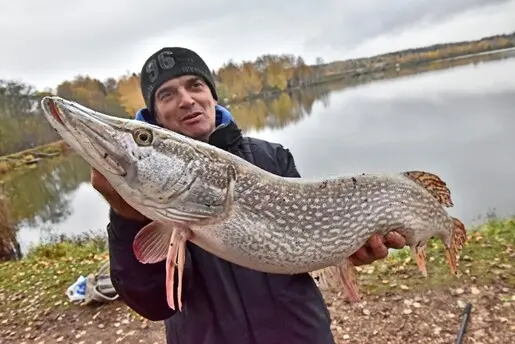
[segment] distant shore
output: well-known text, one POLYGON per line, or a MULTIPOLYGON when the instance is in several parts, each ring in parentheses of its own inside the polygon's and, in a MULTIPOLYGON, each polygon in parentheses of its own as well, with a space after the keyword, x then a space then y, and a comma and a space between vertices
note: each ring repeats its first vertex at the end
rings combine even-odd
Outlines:
MULTIPOLYGON (((243 97, 232 97, 231 99, 220 97, 220 104, 227 107, 253 101, 257 99, 274 99, 284 93, 291 94, 312 87, 334 83, 342 84, 346 87, 373 81, 398 77, 446 68, 459 65, 476 58, 487 59, 494 59, 504 53, 515 51, 515 33, 508 35, 500 35, 489 37, 474 41, 460 42, 441 44, 425 47, 400 51, 368 57, 323 63, 319 61, 319 64, 306 66, 305 75, 287 77, 283 74, 272 83, 276 85, 287 81, 286 88, 271 87, 267 86, 265 91, 247 95, 243 97)), ((38 161, 59 155, 68 148, 64 141, 57 141, 19 152, 0 157, 0 176, 14 170, 35 167, 38 161)), ((215 75, 220 91, 230 91, 230 87, 220 82, 221 75, 215 75)), ((231 70, 236 70, 241 67, 234 65, 231 70)), ((252 81, 244 79, 243 83, 252 81)), ((297 72, 302 73, 301 68, 297 72)))
POLYGON ((12 171, 30 168, 34 168, 41 160, 60 156, 64 153, 69 151, 70 148, 64 140, 58 140, 50 143, 7 155, 0 158, 0 176, 12 172, 12 171))
POLYGON ((408 49, 373 56, 318 64, 309 66, 319 77, 311 79, 307 82, 300 84, 293 83, 282 90, 275 90, 253 94, 242 97, 234 97, 230 99, 222 99, 222 104, 228 105, 260 98, 270 98, 284 92, 290 92, 304 88, 345 79, 350 81, 368 76, 368 75, 421 67, 436 63, 484 55, 495 54, 515 50, 515 33, 505 35, 496 35, 472 41, 467 41, 437 44, 418 48, 408 49))
MULTIPOLYGON (((390 79, 437 70, 449 68, 470 63, 470 61, 478 57, 489 60, 489 56, 493 60, 498 59, 497 54, 505 52, 515 51, 515 47, 474 54, 470 54, 416 64, 401 68, 387 68, 379 70, 371 70, 367 72, 335 74, 328 76, 317 84, 310 85, 306 88, 320 86, 324 84, 342 84, 341 88, 352 87, 358 85, 381 80, 390 79)), ((35 168, 39 162, 45 159, 57 157, 70 150, 69 146, 63 139, 50 143, 0 157, 0 177, 13 171, 31 168, 35 168)), ((220 104, 229 108, 232 106, 246 103, 254 101, 258 99, 273 99, 279 96, 283 93, 292 94, 296 92, 302 92, 302 88, 297 88, 271 94, 266 97, 261 96, 257 96, 243 100, 236 99, 226 103, 221 102, 220 104)))

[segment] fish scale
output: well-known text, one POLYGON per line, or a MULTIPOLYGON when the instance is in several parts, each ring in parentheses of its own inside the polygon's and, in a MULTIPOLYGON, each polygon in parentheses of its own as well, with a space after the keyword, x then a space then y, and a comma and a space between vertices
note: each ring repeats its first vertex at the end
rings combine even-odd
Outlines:
POLYGON ((124 200, 152 221, 136 234, 133 245, 134 254, 140 262, 150 264, 166 260, 166 285, 168 305, 175 310, 175 296, 182 311, 182 279, 187 240, 218 257, 247 268, 269 273, 294 274, 307 272, 321 277, 322 285, 340 287, 351 302, 360 300, 356 278, 356 271, 349 259, 374 233, 383 236, 394 230, 403 234, 423 275, 427 276, 425 264, 425 249, 430 237, 441 238, 451 272, 457 274, 457 261, 466 237, 465 227, 459 220, 449 215, 445 208, 453 206, 448 186, 437 175, 424 171, 409 171, 385 174, 378 173, 318 179, 280 177, 257 167, 232 154, 207 144, 144 122, 108 116, 59 97, 46 97, 41 101, 46 117, 55 130, 93 167, 106 177, 124 200), (177 270, 177 286, 174 278, 177 270))
POLYGON ((255 252, 262 252, 258 265, 253 268, 276 273, 296 273, 315 270, 323 266, 340 261, 342 256, 349 256, 365 243, 371 235, 376 233, 384 235, 390 231, 407 229, 424 233, 430 233, 425 226, 443 226, 447 223, 453 223, 435 197, 403 175, 363 175, 346 180, 338 179, 321 182, 326 185, 322 195, 317 184, 301 184, 291 180, 256 183, 252 190, 277 190, 269 196, 277 202, 272 202, 253 197, 235 197, 235 202, 241 203, 241 211, 235 210, 227 220, 209 227, 210 233, 215 231, 226 251, 235 250, 234 254, 250 256, 255 252), (266 249, 258 244, 261 243, 276 243, 274 250, 266 249), (311 252, 312 256, 306 254, 308 247, 317 248, 311 252))

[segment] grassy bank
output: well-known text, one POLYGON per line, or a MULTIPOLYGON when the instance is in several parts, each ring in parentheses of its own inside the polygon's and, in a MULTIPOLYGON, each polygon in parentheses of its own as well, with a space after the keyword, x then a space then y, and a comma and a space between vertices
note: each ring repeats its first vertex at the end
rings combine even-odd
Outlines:
MULTIPOLYGON (((107 258, 107 248, 104 236, 96 234, 78 237, 41 245, 31 249, 23 260, 0 264, 0 312, 14 312, 24 314, 29 310, 35 312, 43 311, 49 307, 69 307, 64 294, 65 289, 80 275, 86 275, 96 271, 107 258)), ((410 289, 425 290, 463 282, 459 278, 452 276, 446 263, 441 242, 434 239, 428 249, 427 260, 428 277, 424 278, 419 272, 407 248, 397 251, 384 260, 368 266, 360 267, 359 281, 361 292, 365 294, 380 294, 391 291, 400 292, 410 289)), ((500 277, 515 285, 515 267, 512 263, 515 259, 515 219, 490 220, 476 231, 469 230, 468 240, 461 254, 460 269, 463 276, 472 275, 478 276, 478 283, 489 283, 492 279, 500 277)))
POLYGON ((48 344, 57 343, 153 343, 162 343, 164 331, 161 323, 150 323, 125 306, 122 301, 117 300, 107 304, 94 303, 87 306, 69 302, 65 293, 67 288, 76 281, 79 276, 97 273, 102 264, 108 260, 107 246, 105 236, 93 233, 66 239, 48 239, 53 242, 31 248, 22 260, 0 263, 0 343, 27 343, 31 342, 48 344))
POLYGON ((12 154, 6 156, 0 157, 0 175, 22 168, 34 168, 41 159, 44 159, 56 157, 68 151, 69 147, 62 139, 45 145, 36 147, 12 154))
POLYGON ((48 311, 52 308, 60 308, 70 306, 64 292, 79 276, 97 272, 101 264, 107 260, 107 248, 104 237, 88 235, 45 244, 32 248, 22 260, 0 263, 0 313, 7 311, 22 314, 30 313, 37 314, 48 311))
MULTIPOLYGON (((488 313, 492 307, 501 307, 499 331, 509 329, 505 319, 510 318, 515 305, 515 219, 500 219, 489 221, 479 228, 469 229, 468 241, 461 254, 460 266, 461 276, 452 276, 445 262, 441 243, 435 240, 429 246, 427 257, 428 278, 424 278, 418 270, 407 249, 397 251, 383 261, 359 268, 360 293, 363 297, 363 303, 346 305, 338 292, 323 291, 333 319, 332 328, 336 338, 355 338, 354 343, 366 343, 370 334, 359 322, 379 321, 377 325, 386 329, 379 331, 384 338, 395 341, 404 336, 422 336, 425 343, 430 338, 437 340, 454 337, 461 309, 455 306, 471 295, 488 313), (426 326, 430 315, 435 318, 432 322, 439 332, 430 333, 422 332, 417 328, 388 330, 387 323, 426 326), (437 312, 445 312, 446 316, 452 317, 450 322, 439 316, 437 312), (346 329, 350 316, 358 321, 346 329), (450 330, 441 330, 447 323, 450 330)), ((163 332, 162 324, 147 322, 130 310, 120 301, 104 305, 83 306, 68 303, 65 291, 79 276, 97 272, 102 263, 108 259, 104 233, 65 239, 60 239, 32 248, 22 260, 0 263, 0 336, 16 342, 27 338, 52 343, 66 341, 77 342, 80 337, 86 343, 96 343, 100 341, 112 343, 117 339, 127 343, 137 343, 150 337, 162 339, 163 332)), ((474 329, 481 332, 481 324, 476 322, 474 329)))
POLYGON ((458 278, 452 275, 446 261, 442 242, 438 239, 433 239, 428 247, 427 261, 426 265, 428 274, 427 278, 423 277, 418 269, 409 249, 406 248, 393 253, 385 260, 369 266, 361 267, 360 284, 366 293, 378 295, 394 291, 411 289, 422 292, 442 287, 462 285, 465 278, 473 276, 472 280, 476 284, 489 284, 500 277, 508 283, 515 286, 515 218, 498 220, 490 220, 478 228, 468 229, 468 239, 460 255, 458 278))

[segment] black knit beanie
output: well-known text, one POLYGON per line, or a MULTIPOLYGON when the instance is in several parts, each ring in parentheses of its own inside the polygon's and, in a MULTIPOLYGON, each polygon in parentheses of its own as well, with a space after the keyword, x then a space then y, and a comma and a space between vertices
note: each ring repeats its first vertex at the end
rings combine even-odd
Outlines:
POLYGON ((215 100, 218 100, 215 83, 210 69, 199 55, 193 51, 185 48, 177 47, 166 47, 156 52, 149 57, 142 67, 140 79, 140 85, 144 100, 149 111, 154 114, 154 95, 156 90, 164 83, 173 78, 189 74, 201 77, 210 89, 215 100))

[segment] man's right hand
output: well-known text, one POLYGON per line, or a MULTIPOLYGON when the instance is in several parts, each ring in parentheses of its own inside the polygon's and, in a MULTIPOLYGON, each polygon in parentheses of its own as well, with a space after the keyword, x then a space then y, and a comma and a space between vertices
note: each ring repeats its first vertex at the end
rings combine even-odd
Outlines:
POLYGON ((91 168, 91 184, 106 200, 109 203, 113 210, 121 216, 126 218, 143 222, 148 219, 132 207, 123 199, 102 174, 93 168, 91 168))

